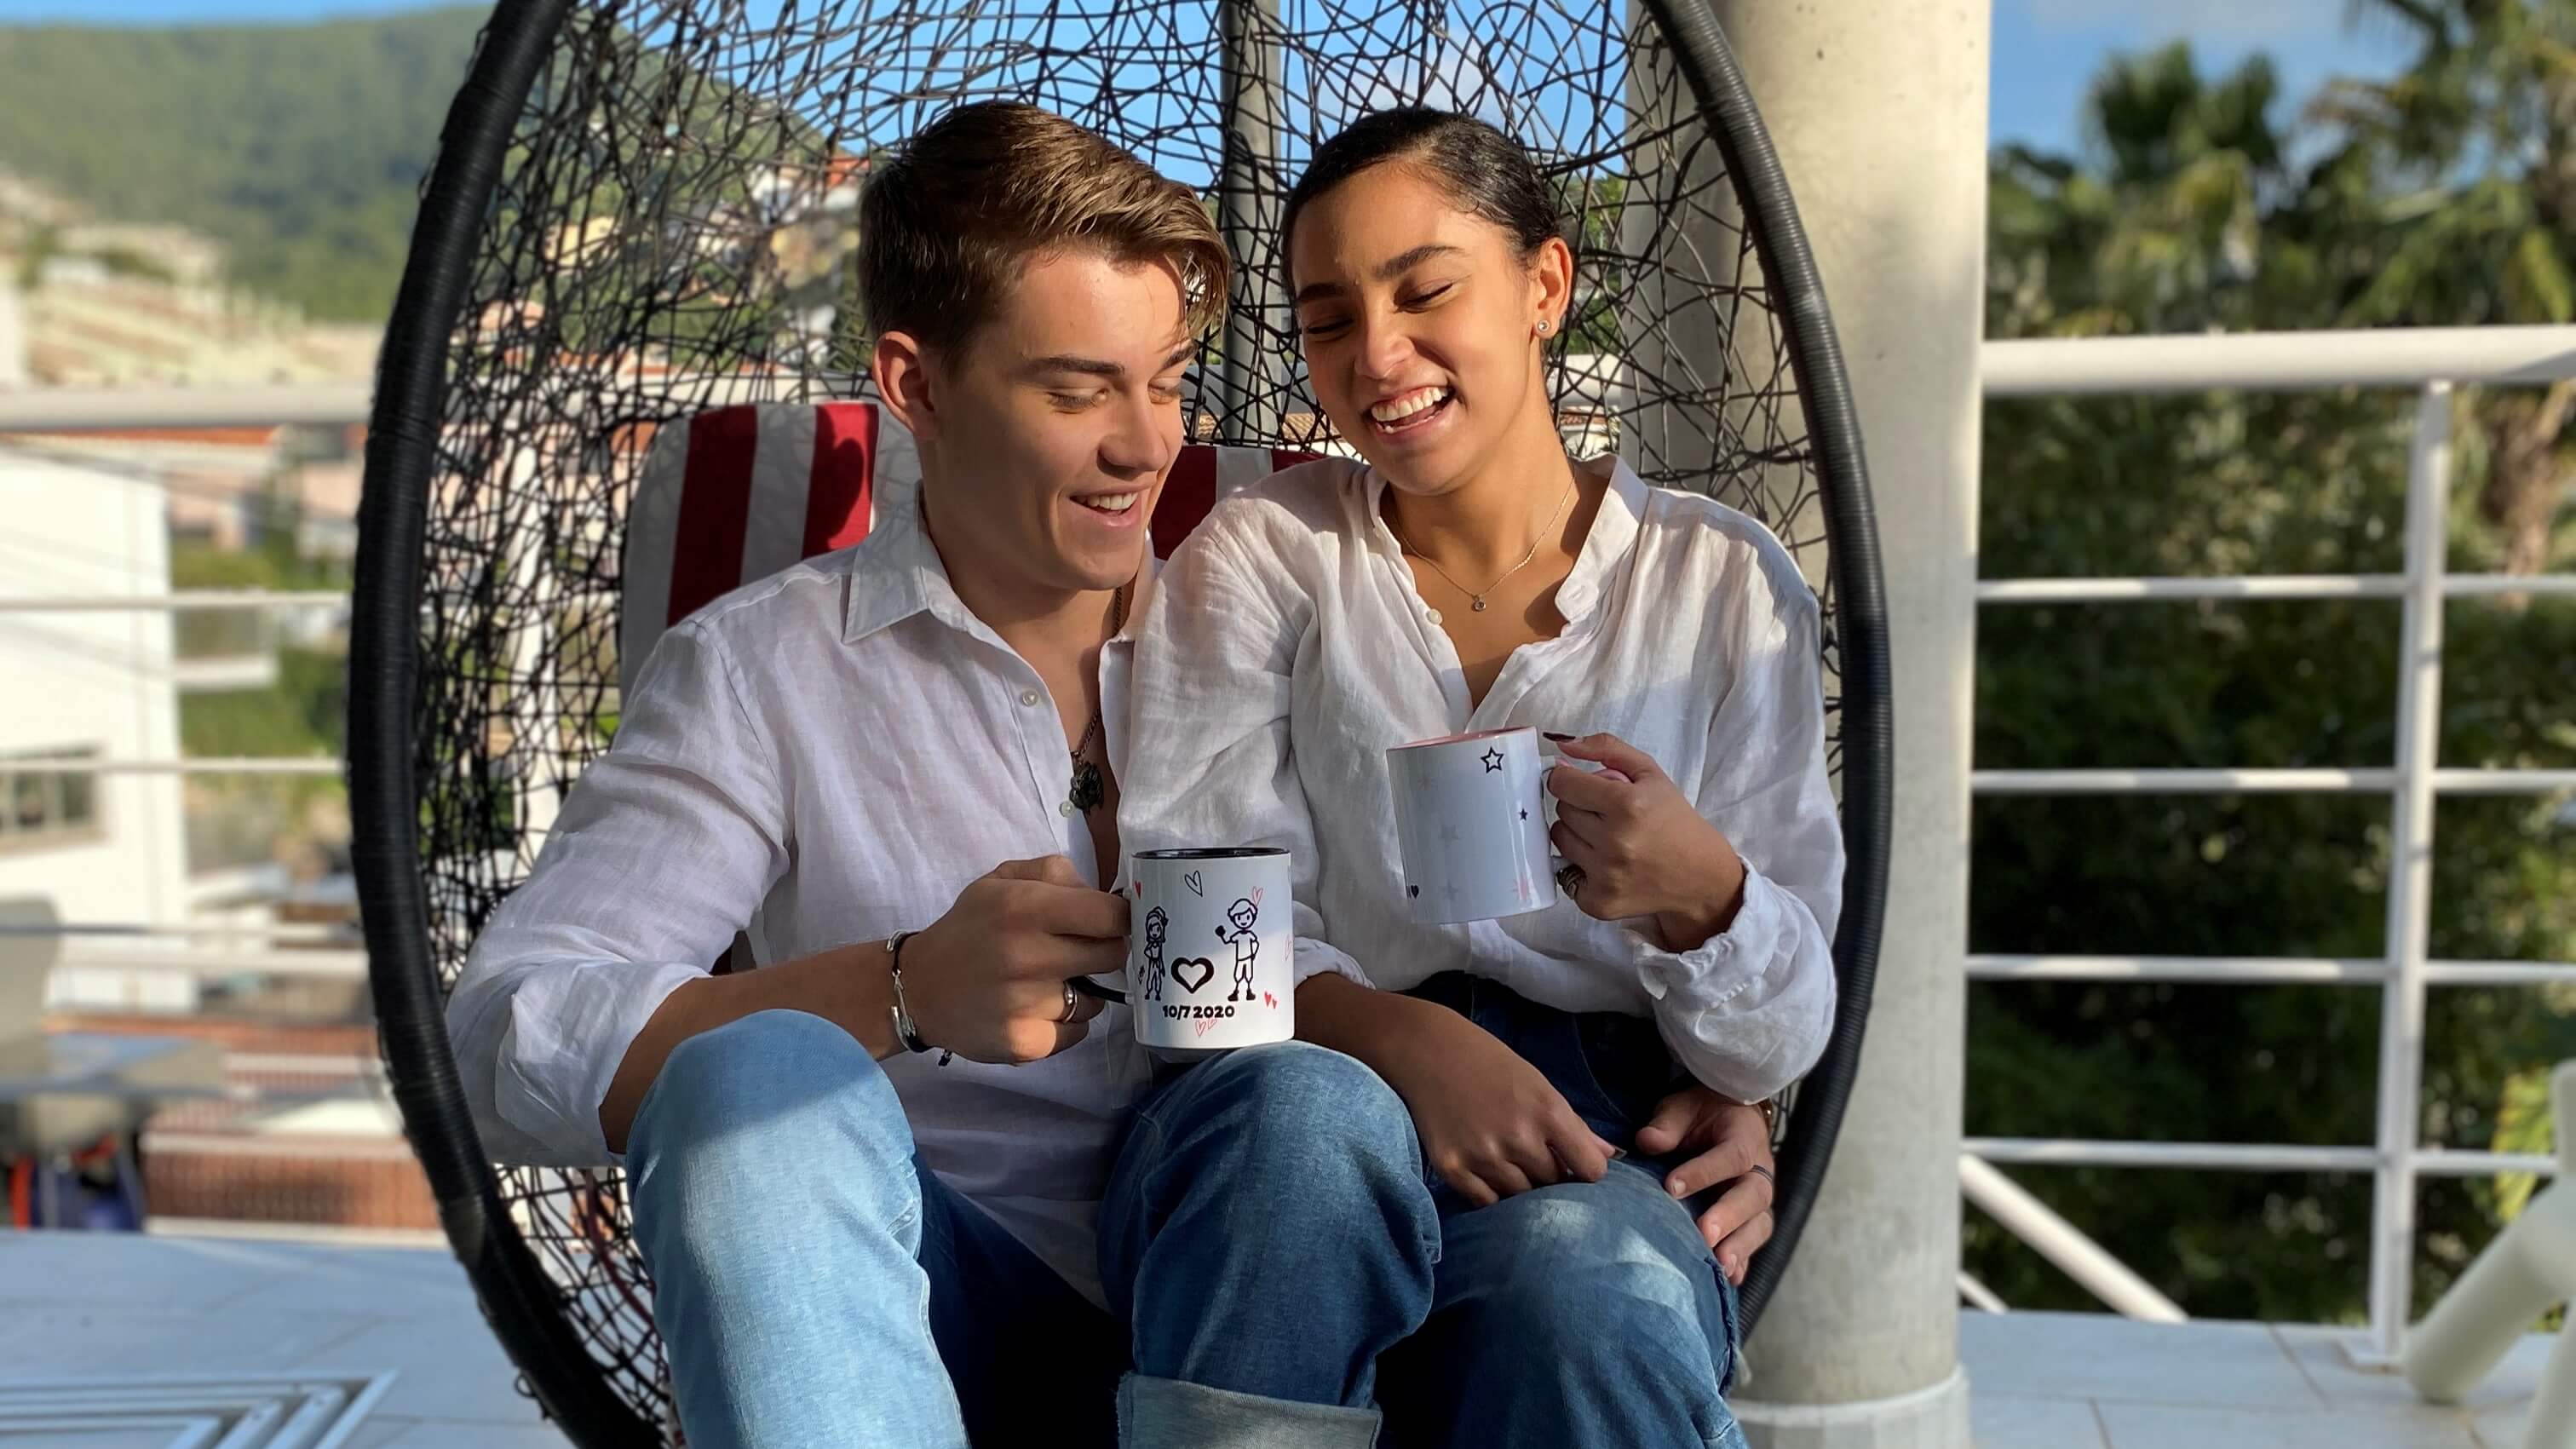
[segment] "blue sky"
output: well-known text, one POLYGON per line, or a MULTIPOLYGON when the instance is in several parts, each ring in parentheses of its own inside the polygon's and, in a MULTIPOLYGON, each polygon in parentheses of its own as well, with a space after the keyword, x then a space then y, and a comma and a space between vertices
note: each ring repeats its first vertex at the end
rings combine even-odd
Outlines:
MULTIPOLYGON (((2356 27, 2347 21, 2348 0, 1994 0, 1992 136, 2066 150, 2079 143, 2077 119, 2086 85, 2107 55, 2189 38, 2209 70, 2230 65, 2256 49, 2271 52, 2283 71, 2286 94, 2301 97, 2329 74, 2383 74, 2403 62, 2404 43, 2385 23, 2356 27)), ((136 24, 298 19, 414 9, 421 0, 0 0, 0 22, 46 20, 136 24)))
POLYGON ((2330 75, 2384 75, 2401 67, 2409 53, 2404 37, 2383 20, 2350 23, 2348 0, 1993 0, 1994 18, 1990 135, 1997 141, 2017 140, 2058 150, 2072 150, 2081 142, 2077 126, 2087 85, 2105 58, 2114 53, 2149 49, 2177 39, 2189 39, 2205 73, 2231 67, 2256 50, 2270 53, 2281 74, 2284 96, 2303 99, 2330 75))

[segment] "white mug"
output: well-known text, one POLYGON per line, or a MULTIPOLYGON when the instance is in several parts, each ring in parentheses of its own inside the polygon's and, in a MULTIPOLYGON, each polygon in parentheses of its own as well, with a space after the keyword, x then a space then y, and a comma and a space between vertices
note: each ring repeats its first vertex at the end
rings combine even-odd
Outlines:
POLYGON ((1129 955, 1124 993, 1077 981, 1095 994, 1128 1003, 1137 1041, 1160 1054, 1194 1057, 1293 1037, 1294 913, 1289 853, 1285 849, 1247 848, 1149 850, 1131 857, 1129 955))
POLYGON ((1410 917, 1421 924, 1446 924, 1498 918, 1541 910, 1557 902, 1556 872, 1565 863, 1551 851, 1549 832, 1552 816, 1544 778, 1556 752, 1542 749, 1536 729, 1523 727, 1457 735, 1392 747, 1387 754, 1410 917))

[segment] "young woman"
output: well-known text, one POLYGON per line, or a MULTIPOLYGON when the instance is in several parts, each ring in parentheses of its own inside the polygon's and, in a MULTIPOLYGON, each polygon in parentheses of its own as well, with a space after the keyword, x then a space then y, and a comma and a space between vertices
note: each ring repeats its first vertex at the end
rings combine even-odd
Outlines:
POLYGON ((1395 1443, 1599 1445, 1732 1443, 1733 1292, 1751 1245, 1695 1228, 1690 1200, 1744 1169, 1707 1159, 1725 1102, 1766 1102, 1815 1062, 1829 1029, 1834 987, 1828 946, 1844 861, 1824 756, 1818 606, 1783 547, 1752 519, 1701 497, 1648 488, 1617 459, 1570 460, 1544 385, 1543 349, 1566 323, 1575 270, 1549 186, 1523 148, 1483 122, 1406 109, 1371 115, 1322 147, 1286 206, 1288 277, 1316 399, 1364 461, 1328 460, 1289 470, 1215 510, 1170 560, 1134 650, 1123 837, 1129 850, 1218 842, 1287 846, 1296 866, 1299 1035, 1368 1063, 1404 1098, 1429 1168, 1443 1236, 1430 1317, 1382 1361, 1378 1390, 1395 1443), (1555 768, 1561 901, 1552 909, 1470 925, 1422 926, 1408 919, 1385 750, 1415 740, 1526 724, 1611 773, 1555 768))

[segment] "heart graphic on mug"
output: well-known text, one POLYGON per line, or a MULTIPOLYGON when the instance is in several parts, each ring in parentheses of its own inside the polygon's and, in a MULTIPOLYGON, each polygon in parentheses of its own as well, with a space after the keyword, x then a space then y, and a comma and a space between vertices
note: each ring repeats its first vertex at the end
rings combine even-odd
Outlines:
POLYGON ((1194 995, 1212 979, 1215 969, 1212 959, 1205 957, 1193 958, 1182 958, 1173 962, 1169 968, 1171 979, 1194 995), (1190 973, 1195 967, 1196 979, 1191 979, 1190 973))
POLYGON ((1186 887, 1195 895, 1205 897, 1203 874, 1193 871, 1186 874, 1183 879, 1186 887))

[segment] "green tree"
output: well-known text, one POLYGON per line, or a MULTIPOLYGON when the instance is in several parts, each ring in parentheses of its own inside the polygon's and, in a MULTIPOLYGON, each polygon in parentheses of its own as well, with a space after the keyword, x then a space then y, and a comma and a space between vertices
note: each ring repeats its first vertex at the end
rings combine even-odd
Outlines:
MULTIPOLYGON (((2343 311, 2358 324, 2462 325, 2567 322, 2576 317, 2576 4, 2566 0, 2361 0, 2358 7, 2403 27, 2417 42, 2412 64, 2388 81, 2339 81, 2319 99, 2314 112, 2348 137, 2323 174, 2328 183, 2374 202, 2369 277, 2343 311)), ((2499 393, 2476 409, 2490 454, 2479 509, 2500 532, 2504 570, 2529 573, 2543 568, 2555 523, 2575 475, 2565 437, 2576 412, 2576 380, 2562 380, 2544 391, 2499 393)))

